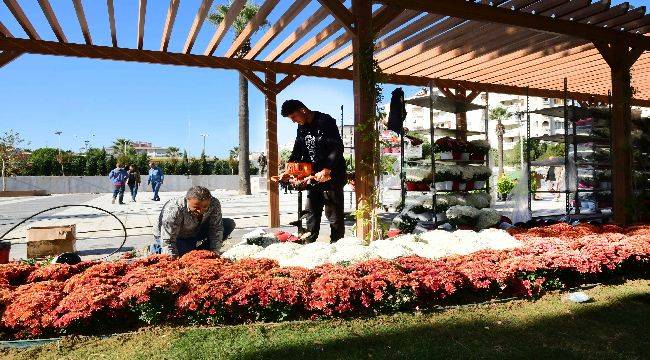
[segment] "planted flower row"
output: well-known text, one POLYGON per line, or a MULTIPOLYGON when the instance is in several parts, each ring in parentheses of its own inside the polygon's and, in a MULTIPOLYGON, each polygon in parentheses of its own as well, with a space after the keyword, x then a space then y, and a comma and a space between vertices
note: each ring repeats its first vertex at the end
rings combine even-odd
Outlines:
POLYGON ((405 257, 394 260, 373 260, 352 264, 329 264, 310 269, 291 267, 280 268, 276 261, 265 259, 247 259, 234 262, 204 251, 192 252, 178 259, 157 255, 139 259, 113 262, 86 262, 76 265, 49 265, 40 267, 19 263, 0 265, 0 290, 1 330, 5 338, 40 337, 74 333, 89 334, 105 333, 145 323, 175 322, 185 324, 236 323, 322 317, 345 317, 430 307, 449 302, 462 302, 471 299, 510 295, 535 296, 545 289, 571 285, 626 271, 647 272, 650 258, 650 227, 631 228, 554 225, 548 227, 511 231, 515 237, 524 243, 523 247, 506 251, 486 250, 463 256, 456 256, 433 260, 417 257, 405 257))

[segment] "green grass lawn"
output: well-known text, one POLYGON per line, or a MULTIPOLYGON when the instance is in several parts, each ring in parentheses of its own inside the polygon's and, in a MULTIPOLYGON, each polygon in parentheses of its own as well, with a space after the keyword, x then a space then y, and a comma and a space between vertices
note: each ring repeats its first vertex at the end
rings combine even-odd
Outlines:
POLYGON ((384 359, 478 358, 621 359, 641 359, 650 357, 650 280, 635 280, 619 285, 599 286, 585 291, 595 300, 585 304, 576 304, 565 301, 559 293, 549 294, 537 301, 522 301, 457 308, 429 314, 399 314, 368 319, 312 321, 277 324, 263 324, 231 326, 220 328, 151 328, 132 333, 102 339, 92 338, 72 338, 40 347, 23 350, 0 350, 0 357, 4 359, 209 359, 355 359, 359 358, 384 359))

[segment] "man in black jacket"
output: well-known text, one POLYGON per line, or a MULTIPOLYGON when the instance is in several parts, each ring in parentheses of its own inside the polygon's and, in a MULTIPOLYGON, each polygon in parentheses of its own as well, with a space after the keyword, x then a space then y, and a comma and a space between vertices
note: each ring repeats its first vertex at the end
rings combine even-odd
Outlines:
MULTIPOLYGON (((329 115, 308 109, 303 103, 297 100, 288 100, 283 103, 281 110, 282 116, 290 118, 294 123, 298 124, 297 134, 292 153, 289 159, 290 162, 305 162, 312 163, 314 172, 314 180, 319 183, 309 189, 306 202, 307 222, 306 231, 312 234, 306 240, 312 242, 316 240, 319 234, 322 213, 324 208, 331 227, 331 241, 335 242, 344 236, 345 231, 344 218, 344 204, 343 187, 346 181, 346 167, 343 155, 343 142, 334 119, 329 115)), ((280 175, 280 181, 285 181, 290 177, 286 172, 280 175)))

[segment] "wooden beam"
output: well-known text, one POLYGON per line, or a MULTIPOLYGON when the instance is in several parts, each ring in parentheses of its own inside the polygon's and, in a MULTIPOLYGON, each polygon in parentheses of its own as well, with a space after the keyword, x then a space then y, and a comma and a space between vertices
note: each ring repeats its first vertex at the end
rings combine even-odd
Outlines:
POLYGON ((337 21, 333 21, 323 29, 311 38, 306 41, 297 49, 292 53, 285 58, 284 61, 285 62, 293 63, 297 61, 310 51, 319 45, 328 38, 334 34, 342 28, 341 24, 337 21))
POLYGON ((17 58, 22 55, 22 53, 15 51, 4 51, 0 53, 0 68, 8 64, 17 58))
MULTIPOLYGON (((278 183, 271 180, 278 175, 279 158, 279 154, 277 132, 277 94, 273 92, 267 92, 265 96, 266 132, 266 150, 268 161, 267 179, 268 201, 269 227, 276 228, 280 226, 279 197, 279 192, 278 183)), ((276 73, 267 71, 265 74, 265 83, 269 85, 275 85, 276 81, 276 73)))
POLYGON ((22 8, 16 0, 4 0, 4 2, 7 7, 28 36, 32 39, 37 40, 41 39, 36 30, 25 14, 22 8))
POLYGON ((138 22, 137 41, 137 48, 141 50, 143 47, 144 33, 146 16, 146 12, 147 0, 139 0, 138 22))
POLYGON ((204 55, 209 56, 213 55, 224 36, 235 20, 245 5, 248 0, 234 0, 230 5, 230 7, 222 22, 219 24, 204 53, 204 55))
POLYGON ((322 22, 329 14, 328 8, 321 7, 298 27, 293 33, 284 38, 284 39, 263 61, 275 61, 287 51, 292 46, 312 30, 316 26, 322 22))
POLYGON ((82 0, 72 0, 75 10, 82 32, 86 44, 92 45, 92 39, 86 17, 84 11, 83 7, 82 0))
POLYGON ((299 76, 300 75, 288 75, 283 79, 277 83, 276 89, 278 93, 282 92, 287 87, 295 81, 299 76))
POLYGON ((236 53, 240 51, 244 45, 250 38, 264 23, 266 19, 270 13, 280 0, 266 0, 259 9, 259 10, 253 19, 246 26, 235 40, 231 46, 226 52, 225 57, 233 57, 236 53))
POLYGON ((189 54, 191 51, 197 36, 207 16, 208 12, 212 6, 213 0, 203 0, 199 8, 191 27, 182 52, 185 54, 189 54))
POLYGON ((321 4, 323 6, 328 8, 336 20, 351 33, 355 33, 355 23, 354 18, 351 12, 337 0, 318 0, 321 4))
POLYGON ((0 37, 13 37, 13 35, 7 27, 0 21, 0 37))
POLYGON ((109 21, 110 26, 111 38, 113 47, 117 48, 118 44, 116 32, 116 23, 115 18, 114 1, 112 0, 107 0, 107 5, 109 21))
POLYGON ((373 16, 372 22, 372 26, 373 34, 379 34, 382 29, 390 23, 401 14, 404 12, 404 9, 398 7, 390 6, 385 6, 377 12, 377 14, 373 16))
POLYGON ((181 0, 170 0, 170 3, 166 18, 162 36, 161 43, 160 51, 166 52, 168 48, 170 37, 172 33, 180 1, 181 0))
POLYGON ((276 38, 285 27, 299 15, 310 2, 310 0, 298 0, 293 3, 276 23, 272 25, 244 57, 246 59, 254 59, 259 53, 265 49, 268 44, 276 38))
POLYGON ((379 0, 379 2, 390 5, 399 6, 404 8, 428 12, 471 20, 490 22, 521 27, 546 32, 560 34, 595 41, 622 42, 632 46, 646 50, 650 50, 650 38, 643 35, 624 32, 576 22, 520 12, 516 12, 503 8, 463 1, 438 1, 416 0, 379 0))
MULTIPOLYGON (((229 58, 134 49, 116 48, 105 46, 64 43, 53 41, 34 40, 9 37, 0 37, 0 50, 10 50, 35 54, 76 57, 123 61, 209 68, 230 69, 236 70, 245 69, 261 72, 272 71, 278 73, 336 79, 352 80, 352 74, 350 70, 265 61, 229 58)), ((519 95, 525 96, 528 88, 508 85, 441 79, 436 80, 448 88, 456 88, 459 84, 470 90, 478 90, 486 92, 519 95)), ((427 86, 431 78, 395 75, 387 74, 384 83, 418 86, 427 86)), ((563 91, 549 89, 529 88, 529 96, 553 98, 564 98, 563 91)), ((596 94, 569 92, 569 97, 577 100, 595 98, 607 100, 606 93, 596 94)), ((650 107, 650 94, 640 94, 646 97, 633 100, 633 105, 650 107)))
POLYGON ((55 14, 48 0, 38 0, 40 6, 52 30, 57 38, 59 42, 68 42, 68 41, 55 14))
POLYGON ((253 71, 247 70, 240 70, 240 71, 244 77, 254 85, 258 90, 264 94, 274 89, 269 89, 266 83, 256 75, 253 71))
POLYGON ((354 104, 354 123, 356 131, 354 133, 355 186, 357 209, 366 209, 363 214, 357 214, 357 237, 364 239, 371 237, 371 212, 375 206, 372 197, 375 185, 374 168, 374 151, 375 141, 373 136, 371 136, 374 126, 371 120, 375 111, 374 101, 369 90, 371 86, 364 72, 372 61, 373 36, 372 31, 372 2, 368 0, 352 0, 352 11, 356 20, 357 31, 353 39, 353 82, 354 104))

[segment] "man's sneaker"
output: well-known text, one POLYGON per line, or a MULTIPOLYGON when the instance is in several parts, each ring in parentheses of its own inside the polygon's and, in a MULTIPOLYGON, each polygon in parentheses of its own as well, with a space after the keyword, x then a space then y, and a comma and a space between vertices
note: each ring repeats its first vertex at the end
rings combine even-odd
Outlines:
POLYGON ((115 204, 116 199, 114 198, 113 198, 111 203, 114 204, 115 204))

